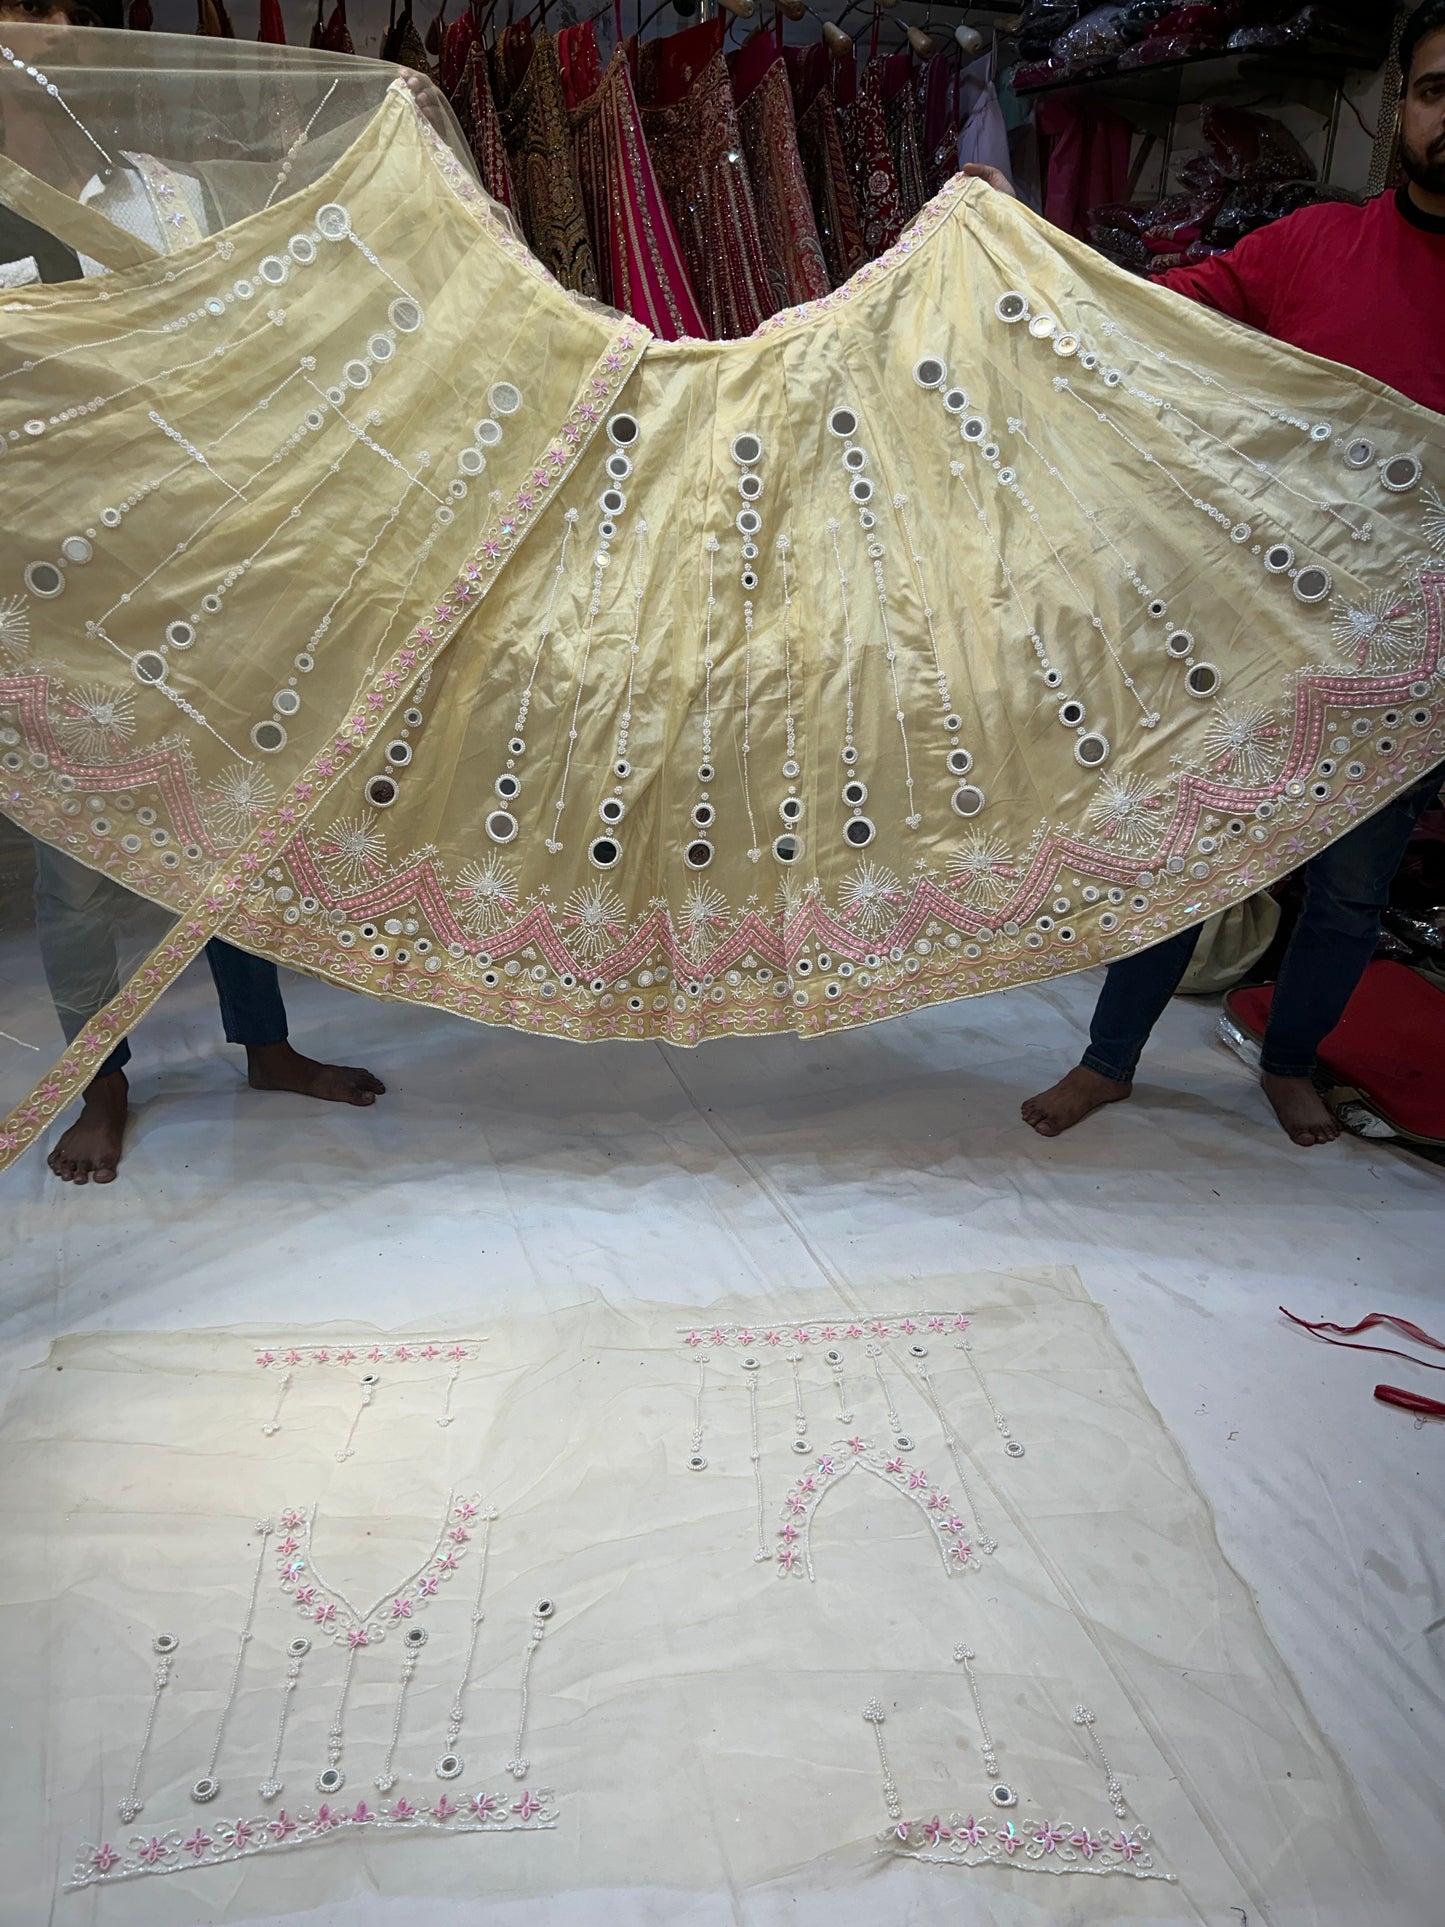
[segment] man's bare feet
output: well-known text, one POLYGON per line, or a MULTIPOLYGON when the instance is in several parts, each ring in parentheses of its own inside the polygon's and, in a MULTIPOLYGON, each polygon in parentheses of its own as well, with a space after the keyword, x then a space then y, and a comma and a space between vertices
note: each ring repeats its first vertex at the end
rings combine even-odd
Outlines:
POLYGON ((1341 1127, 1309 1077, 1288 1077, 1262 1072, 1261 1085, 1282 1127, 1294 1143, 1306 1148, 1334 1141, 1341 1135, 1341 1127))
POLYGON ((1021 1108, 1022 1119, 1043 1137, 1055 1137, 1075 1125, 1098 1108, 1127 1099, 1132 1091, 1132 1083, 1111 1079, 1080 1064, 1052 1087, 1026 1101, 1021 1108))
POLYGON ((63 1133, 47 1160, 50 1170, 61 1179, 78 1185, 113 1183, 121 1156, 128 1105, 128 1083, 123 1070, 95 1078, 85 1092, 81 1117, 63 1133))
POLYGON ((272 1044, 247 1047, 249 1084, 255 1089, 290 1092, 364 1107, 372 1105, 386 1086, 366 1069, 321 1063, 297 1053, 287 1041, 272 1044))

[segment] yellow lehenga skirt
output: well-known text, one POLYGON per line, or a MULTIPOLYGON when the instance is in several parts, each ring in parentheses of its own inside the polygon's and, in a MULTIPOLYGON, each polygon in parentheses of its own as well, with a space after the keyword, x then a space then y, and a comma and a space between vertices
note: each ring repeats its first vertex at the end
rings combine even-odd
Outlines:
POLYGON ((5 525, 0 541, 0 757, 5 812, 26 829, 175 915, 169 934, 6 1127, 11 1155, 32 1138, 210 935, 359 991, 577 1040, 824 1032, 1117 958, 1249 895, 1347 829, 1445 756, 1441 669, 1445 550, 1441 419, 1364 377, 1255 336, 1130 277, 983 184, 955 180, 884 259, 744 342, 668 342, 561 289, 528 255, 424 97, 390 82, 328 167, 161 258, 119 234, 106 277, 5 292, 0 367, 5 525))

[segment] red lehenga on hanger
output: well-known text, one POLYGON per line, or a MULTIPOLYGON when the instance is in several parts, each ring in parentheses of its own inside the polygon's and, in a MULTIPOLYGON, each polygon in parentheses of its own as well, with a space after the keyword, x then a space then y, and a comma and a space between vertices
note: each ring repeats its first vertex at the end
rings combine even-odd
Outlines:
POLYGON ((861 223, 839 129, 838 111, 831 83, 831 61, 828 48, 820 42, 805 48, 783 48, 792 92, 799 150, 828 274, 833 285, 841 285, 867 258, 861 223))
POLYGON ((900 53, 870 60, 864 74, 865 85, 870 73, 876 72, 889 148, 898 180, 904 226, 913 220, 928 198, 914 94, 914 70, 912 53, 906 48, 900 53))
POLYGON ((479 41, 479 26, 476 12, 472 4, 466 4, 456 20, 443 27, 438 65, 438 85, 449 98, 457 92, 465 76, 472 48, 479 41))
POLYGON ((597 297, 599 281, 579 188, 555 41, 545 29, 534 36, 529 19, 507 26, 493 51, 491 69, 500 121, 518 202, 518 213, 532 250, 564 286, 576 293, 597 297))
POLYGON ((485 49, 474 32, 470 39, 461 78, 449 100, 466 139, 484 186, 493 199, 515 212, 519 206, 499 118, 489 80, 485 49))
POLYGON ((833 89, 838 104, 840 129, 853 181, 855 199, 863 226, 865 250, 873 258, 896 242, 905 224, 896 169, 889 145, 881 95, 873 62, 859 79, 851 50, 833 57, 833 89))
POLYGON ((309 40, 312 48, 338 53, 353 54, 354 48, 347 22, 345 0, 337 0, 329 17, 323 20, 323 0, 318 0, 316 20, 309 40))
POLYGON ((637 55, 643 128, 656 171, 675 224, 697 296, 713 338, 745 337, 774 311, 753 193, 743 153, 735 106, 722 49, 728 19, 724 15, 668 37, 644 43, 637 55))
POLYGON ((663 338, 706 337, 709 332, 693 290, 681 246, 647 147, 625 49, 618 45, 604 74, 592 21, 561 31, 557 38, 558 60, 572 129, 576 169, 604 299, 663 338))
POLYGON ((940 53, 933 56, 915 78, 915 95, 922 132, 922 155, 928 197, 940 191, 958 170, 959 98, 958 78, 962 71, 962 63, 940 53))
POLYGON ((727 59, 745 155, 753 190, 775 309, 796 306, 829 292, 830 282, 801 158, 787 72, 775 34, 763 29, 727 59))

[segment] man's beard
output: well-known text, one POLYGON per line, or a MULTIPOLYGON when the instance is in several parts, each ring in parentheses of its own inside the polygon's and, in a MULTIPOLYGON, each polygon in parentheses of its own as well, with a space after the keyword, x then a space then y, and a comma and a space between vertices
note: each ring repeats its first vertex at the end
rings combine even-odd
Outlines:
POLYGON ((1402 138, 1399 157, 1401 169, 1410 181, 1428 194, 1445 197, 1445 136, 1440 136, 1424 151, 1413 147, 1402 138))

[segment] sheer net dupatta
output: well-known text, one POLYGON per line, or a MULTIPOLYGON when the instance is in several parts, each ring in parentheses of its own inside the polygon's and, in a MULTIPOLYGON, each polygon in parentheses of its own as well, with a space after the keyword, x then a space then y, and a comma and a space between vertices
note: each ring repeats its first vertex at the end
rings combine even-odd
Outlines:
MULTIPOLYGON (((168 931, 7 1126, 2 1155, 14 1155, 91 1076, 193 954, 226 923, 355 757, 390 737, 418 682, 486 595, 596 428, 598 401, 623 380, 643 333, 571 304, 551 374, 531 362, 536 306, 557 292, 478 185, 449 111, 421 79, 333 56, 236 43, 16 28, 0 78, 5 137, 4 198, 18 217, 71 251, 80 272, 62 284, 7 288, 0 368, 7 506, 0 605, 0 710, 8 813, 19 827, 174 919, 168 931), (141 152, 140 104, 163 103, 164 155, 141 152), (221 110, 238 97, 249 107, 243 123, 221 110)), ((49 1051, 54 1029, 0 1019, 0 1027, 49 1051)), ((18 856, 13 891, 18 905, 30 883, 18 856)), ((113 912, 91 906, 104 934, 113 912)))

